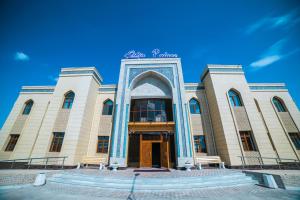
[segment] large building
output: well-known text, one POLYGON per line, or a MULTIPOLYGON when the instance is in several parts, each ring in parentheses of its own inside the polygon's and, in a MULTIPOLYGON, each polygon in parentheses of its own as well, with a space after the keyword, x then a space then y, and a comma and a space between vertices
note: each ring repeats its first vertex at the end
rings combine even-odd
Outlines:
POLYGON ((106 160, 109 165, 117 163, 121 167, 158 167, 177 168, 184 167, 185 163, 195 163, 198 158, 208 158, 212 156, 219 156, 226 165, 233 167, 241 166, 243 160, 249 164, 254 164, 258 161, 267 164, 275 164, 276 160, 267 158, 291 159, 300 160, 300 113, 284 84, 280 83, 273 84, 267 83, 248 83, 240 65, 208 65, 202 74, 201 81, 194 83, 184 83, 180 58, 151 58, 147 59, 122 59, 118 85, 104 85, 101 76, 94 67, 62 68, 56 86, 23 86, 21 91, 1 131, 0 138, 0 159, 10 159, 66 156, 65 165, 74 166, 87 160, 92 161, 106 160), (257 160, 251 158, 262 158, 257 160))

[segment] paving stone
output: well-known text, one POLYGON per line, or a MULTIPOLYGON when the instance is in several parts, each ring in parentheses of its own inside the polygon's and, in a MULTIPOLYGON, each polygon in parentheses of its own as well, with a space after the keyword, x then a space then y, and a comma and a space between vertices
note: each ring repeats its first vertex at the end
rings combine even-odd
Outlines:
MULTIPOLYGON (((98 188, 61 184, 57 184, 49 182, 45 186, 39 187, 35 187, 31 185, 23 185, 7 187, 0 187, 0 199, 26 199, 30 200, 41 199, 61 199, 65 200, 82 199, 105 199, 143 200, 177 199, 186 200, 206 199, 209 200, 232 200, 248 199, 246 200, 284 199, 289 200, 300 199, 300 191, 292 191, 280 189, 271 189, 255 185, 227 187, 221 187, 197 189, 172 191, 163 191, 157 192, 153 191, 149 192, 123 191, 112 191, 98 188)), ((142 173, 141 176, 146 177, 171 177, 194 176, 205 176, 203 175, 216 176, 234 172, 231 170, 211 170, 193 171, 190 173, 175 170, 170 173, 142 173)), ((104 171, 100 172, 96 170, 66 170, 65 173, 79 173, 96 176, 114 176, 118 177, 123 176, 133 176, 133 170, 118 171, 117 173, 113 173, 110 171, 104 171)))

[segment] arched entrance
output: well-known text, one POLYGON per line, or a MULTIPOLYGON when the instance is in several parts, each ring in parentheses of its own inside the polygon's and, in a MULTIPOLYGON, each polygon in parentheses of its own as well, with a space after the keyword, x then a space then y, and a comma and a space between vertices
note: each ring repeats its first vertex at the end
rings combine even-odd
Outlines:
POLYGON ((135 78, 130 88, 131 90, 130 116, 128 126, 129 141, 128 146, 128 160, 127 162, 129 167, 167 167, 165 168, 175 167, 175 144, 174 140, 175 124, 173 119, 172 98, 172 87, 166 78, 156 72, 148 71, 135 78))

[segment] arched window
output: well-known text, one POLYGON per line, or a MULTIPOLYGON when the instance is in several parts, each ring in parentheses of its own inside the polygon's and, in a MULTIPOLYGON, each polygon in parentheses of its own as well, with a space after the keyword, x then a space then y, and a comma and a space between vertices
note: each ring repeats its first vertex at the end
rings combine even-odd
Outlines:
POLYGON ((65 98, 64 100, 63 107, 61 108, 66 109, 71 109, 72 107, 72 106, 74 99, 75 95, 74 92, 71 91, 65 94, 65 98))
POLYGON ((189 102, 190 109, 190 113, 193 114, 201 114, 200 104, 199 103, 196 99, 192 98, 189 102))
POLYGON ((33 102, 34 101, 30 100, 26 102, 25 105, 24 109, 22 114, 25 115, 29 115, 32 107, 33 106, 33 102))
POLYGON ((242 106, 242 104, 239 94, 233 90, 230 90, 228 93, 231 105, 234 107, 242 106))
POLYGON ((109 100, 106 100, 103 104, 103 106, 102 115, 112 115, 113 109, 113 103, 112 101, 108 99, 109 100))
POLYGON ((276 97, 275 96, 272 100, 278 112, 286 112, 286 109, 282 101, 276 97))

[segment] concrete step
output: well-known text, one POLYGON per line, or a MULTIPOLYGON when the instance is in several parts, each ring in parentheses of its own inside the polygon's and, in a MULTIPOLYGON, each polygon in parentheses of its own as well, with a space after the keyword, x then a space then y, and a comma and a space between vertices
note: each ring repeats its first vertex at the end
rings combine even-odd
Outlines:
POLYGON ((220 183, 210 182, 212 183, 199 183, 179 184, 181 183, 175 184, 161 184, 153 185, 143 184, 139 184, 135 183, 133 187, 133 184, 128 184, 106 183, 100 183, 81 181, 76 180, 72 180, 70 181, 50 181, 56 183, 73 185, 91 187, 95 187, 104 189, 115 190, 120 190, 129 191, 134 187, 135 192, 136 191, 153 191, 172 190, 195 189, 199 188, 220 187, 225 187, 243 185, 251 185, 256 184, 256 182, 252 180, 247 180, 231 181, 220 183))
POLYGON ((151 191, 172 190, 205 188, 212 187, 223 187, 243 185, 251 185, 259 183, 250 177, 242 173, 235 173, 226 175, 206 176, 184 177, 179 177, 173 178, 169 177, 165 178, 166 177, 157 178, 137 177, 134 181, 134 177, 119 177, 115 175, 113 176, 97 176, 78 174, 70 174, 65 173, 61 174, 57 174, 48 179, 48 182, 63 184, 82 186, 91 187, 95 187, 105 189, 130 191, 133 187, 135 191, 151 191))
MULTIPOLYGON (((245 176, 245 174, 241 173, 236 173, 234 174, 218 176, 205 176, 185 177, 181 177, 173 178, 169 177, 159 178, 153 178, 137 177, 136 179, 136 183, 145 183, 149 184, 166 183, 164 182, 171 183, 178 183, 179 180, 181 184, 182 183, 198 182, 217 181, 223 181, 221 180, 227 181, 230 179, 238 180, 239 179, 250 178, 245 176)), ((99 182, 106 183, 132 183, 134 177, 124 177, 96 176, 90 176, 79 174, 57 174, 53 176, 53 178, 62 179, 73 179, 85 181, 99 182)))

